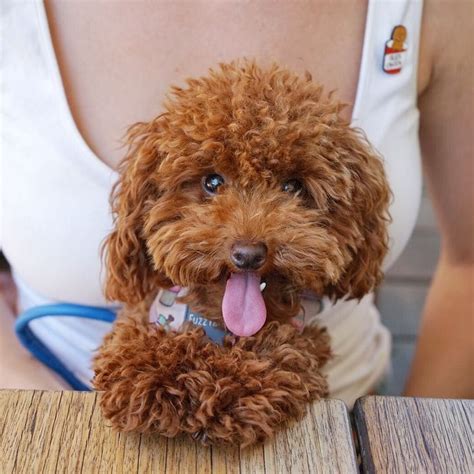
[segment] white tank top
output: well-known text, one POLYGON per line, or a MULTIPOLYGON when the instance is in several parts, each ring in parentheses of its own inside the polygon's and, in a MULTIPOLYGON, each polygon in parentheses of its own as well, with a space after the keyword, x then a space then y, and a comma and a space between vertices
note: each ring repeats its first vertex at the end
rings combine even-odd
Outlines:
MULTIPOLYGON (((113 227, 108 198, 117 174, 95 156, 78 131, 69 109, 52 43, 43 2, 6 0, 2 8, 3 41, 1 118, 2 122, 1 167, 0 246, 12 267, 19 291, 19 311, 36 305, 54 302, 69 302, 94 306, 107 306, 101 290, 103 275, 99 253, 100 244, 113 227)), ((400 255, 414 227, 420 202, 421 188, 420 148, 418 138, 417 71, 422 2, 410 0, 389 1, 369 0, 361 65, 352 123, 364 130, 369 140, 384 158, 386 172, 394 197, 390 210, 393 221, 390 227, 390 251, 385 263, 385 269, 400 255), (404 25, 407 31, 406 51, 397 56, 385 56, 387 44, 396 25, 404 25), (384 71, 384 65, 395 70, 400 57, 402 61, 401 71, 391 74, 384 71)), ((327 368, 332 394, 351 403, 354 398, 371 390, 387 369, 390 350, 390 338, 369 295, 360 302, 340 301, 334 305, 326 302, 324 310, 314 318, 329 328, 335 357, 327 368)), ((87 381, 91 378, 90 355, 99 345, 105 331, 111 329, 107 323, 58 317, 36 320, 32 330, 82 380, 87 381)))

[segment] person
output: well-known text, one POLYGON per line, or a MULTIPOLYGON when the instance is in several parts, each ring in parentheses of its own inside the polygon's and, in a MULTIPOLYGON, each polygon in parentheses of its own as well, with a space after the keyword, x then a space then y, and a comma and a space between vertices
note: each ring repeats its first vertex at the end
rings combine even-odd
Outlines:
MULTIPOLYGON (((460 0, 393 1, 288 2, 284 0, 249 2, 62 2, 58 0, 19 2, 8 0, 2 11, 4 54, 2 65, 4 80, 2 118, 3 122, 2 229, 0 247, 12 267, 17 309, 7 302, 12 293, 4 281, 0 310, 0 385, 4 387, 49 388, 67 387, 63 381, 23 350, 13 332, 14 315, 36 305, 61 301, 104 307, 99 249, 112 224, 107 198, 117 177, 116 169, 125 152, 118 143, 128 125, 157 116, 170 84, 183 84, 183 78, 205 74, 210 66, 244 56, 266 63, 276 61, 299 73, 310 71, 314 79, 337 92, 338 97, 351 105, 341 113, 355 126, 361 127, 382 155, 393 194, 390 253, 385 264, 387 269, 403 250, 415 223, 421 195, 421 158, 442 234, 442 251, 426 304, 415 358, 405 393, 409 395, 441 397, 474 397, 474 386, 470 374, 474 354, 471 293, 473 280, 472 197, 473 102, 472 91, 473 56, 471 52, 472 5, 460 0), (392 33, 404 30, 403 41, 392 33)), ((337 356, 328 370, 331 394, 352 402, 358 396, 376 389, 389 364, 390 338, 374 306, 372 294, 360 301, 327 303, 318 317, 328 326, 337 356)), ((44 320, 33 330, 82 380, 90 376, 81 353, 91 357, 105 329, 82 321, 44 320)))

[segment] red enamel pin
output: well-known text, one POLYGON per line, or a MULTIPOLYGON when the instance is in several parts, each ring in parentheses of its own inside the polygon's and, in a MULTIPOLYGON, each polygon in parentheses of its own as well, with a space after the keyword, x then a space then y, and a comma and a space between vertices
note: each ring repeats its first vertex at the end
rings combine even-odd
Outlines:
POLYGON ((384 59, 383 64, 383 70, 389 74, 396 74, 400 72, 403 66, 406 56, 407 46, 405 42, 407 35, 407 31, 404 25, 396 25, 392 32, 391 39, 385 43, 384 59))

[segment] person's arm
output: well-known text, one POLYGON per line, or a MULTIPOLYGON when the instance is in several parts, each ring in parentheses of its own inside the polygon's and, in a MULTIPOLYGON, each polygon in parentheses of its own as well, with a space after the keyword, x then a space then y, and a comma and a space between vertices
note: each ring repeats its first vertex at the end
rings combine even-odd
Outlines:
POLYGON ((424 169, 438 220, 442 238, 441 255, 426 302, 415 358, 405 391, 405 395, 451 398, 474 398, 474 305, 473 301, 474 283, 473 180, 474 156, 473 152, 474 114, 473 76, 474 70, 472 30, 472 2, 427 2, 425 16, 427 35, 424 46, 431 56, 432 71, 429 83, 419 100, 421 115, 421 138, 424 169))
POLYGON ((2 273, 0 276, 0 389, 31 389, 54 390, 64 390, 67 386, 60 381, 56 375, 41 363, 32 357, 20 344, 14 332, 14 326, 15 318, 12 306, 13 299, 9 295, 11 292, 11 286, 6 274, 2 273))

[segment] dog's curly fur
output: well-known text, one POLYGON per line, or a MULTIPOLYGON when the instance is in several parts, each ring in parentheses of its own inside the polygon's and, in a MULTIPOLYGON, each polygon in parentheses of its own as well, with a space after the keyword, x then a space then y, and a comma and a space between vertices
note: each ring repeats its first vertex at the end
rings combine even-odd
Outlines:
POLYGON ((171 437, 183 431, 208 442, 227 442, 245 445, 266 438, 284 420, 302 415, 308 402, 327 394, 327 384, 320 371, 330 354, 327 332, 311 326, 300 333, 288 323, 300 310, 300 291, 308 288, 320 296, 360 298, 374 288, 382 278, 381 263, 386 253, 389 192, 381 161, 362 135, 339 116, 343 105, 323 93, 322 87, 314 83, 309 74, 302 78, 275 65, 264 69, 252 61, 237 61, 213 70, 205 77, 187 80, 187 88, 174 87, 163 113, 148 123, 138 123, 128 130, 129 151, 120 168, 121 178, 111 197, 116 227, 106 241, 107 296, 126 305, 95 361, 95 388, 105 391, 100 401, 105 415, 119 429, 157 432, 171 437), (207 341, 202 330, 186 327, 180 332, 169 332, 148 323, 148 309, 159 289, 179 285, 189 289, 184 301, 194 310, 212 320, 222 322, 221 304, 228 274, 237 270, 230 259, 230 247, 237 241, 264 242, 269 250, 266 262, 258 272, 268 284, 264 292, 268 323, 255 336, 245 338, 227 337, 223 347, 207 341), (216 195, 210 196, 203 191, 202 178, 216 172, 226 178, 216 195), (295 195, 283 192, 282 183, 297 178, 304 187, 295 195))

